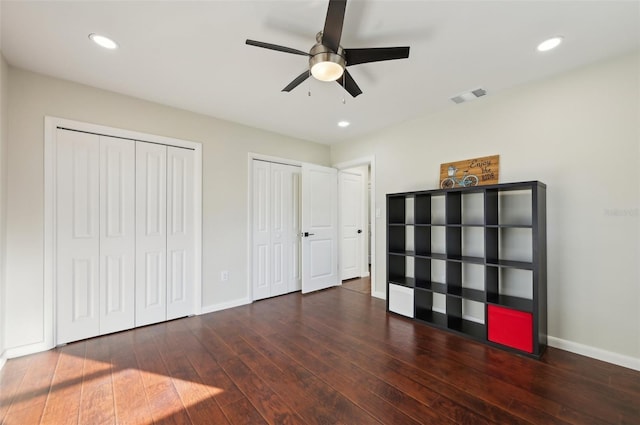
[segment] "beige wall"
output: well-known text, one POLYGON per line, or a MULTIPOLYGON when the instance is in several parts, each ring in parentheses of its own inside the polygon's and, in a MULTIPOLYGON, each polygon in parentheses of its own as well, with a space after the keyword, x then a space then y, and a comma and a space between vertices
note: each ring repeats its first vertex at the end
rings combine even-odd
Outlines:
POLYGON ((488 96, 469 103, 454 105, 438 115, 426 115, 353 142, 332 146, 332 163, 338 163, 370 155, 376 156, 376 206, 382 210, 382 217, 376 220, 377 291, 384 291, 386 275, 385 250, 385 193, 437 188, 440 163, 494 154, 500 154, 500 182, 539 180, 548 185, 548 312, 550 344, 593 355, 629 363, 640 369, 639 199, 640 181, 640 114, 639 55, 631 54, 548 79, 522 86, 501 94, 488 96))
POLYGON ((203 309, 231 304, 247 299, 247 227, 248 153, 252 152, 325 165, 329 164, 330 154, 327 146, 290 138, 204 116, 9 67, 9 108, 8 159, 7 240, 7 270, 6 300, 7 326, 6 343, 8 348, 37 343, 42 339, 44 318, 43 313, 43 128, 46 115, 198 142, 203 144, 203 309), (219 277, 222 270, 229 270, 229 282, 220 283, 219 277))
POLYGON ((6 310, 5 305, 5 240, 6 228, 5 224, 6 208, 5 196, 6 192, 6 162, 7 128, 8 78, 8 66, 0 50, 0 359, 2 358, 5 348, 5 314, 6 310))

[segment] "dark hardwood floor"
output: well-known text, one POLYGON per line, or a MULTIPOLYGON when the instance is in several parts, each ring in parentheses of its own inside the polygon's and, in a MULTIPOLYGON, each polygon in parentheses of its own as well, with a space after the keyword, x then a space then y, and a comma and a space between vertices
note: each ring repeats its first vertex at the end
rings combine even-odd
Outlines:
POLYGON ((52 424, 338 424, 578 424, 640 424, 640 373, 551 348, 540 361, 518 356, 385 313, 385 302, 349 289, 335 288, 304 296, 295 293, 220 312, 169 322, 80 342, 35 355, 9 360, 0 373, 0 422, 7 425, 52 424))
POLYGON ((342 281, 342 288, 370 295, 371 293, 371 280, 369 275, 368 277, 351 279, 342 281))

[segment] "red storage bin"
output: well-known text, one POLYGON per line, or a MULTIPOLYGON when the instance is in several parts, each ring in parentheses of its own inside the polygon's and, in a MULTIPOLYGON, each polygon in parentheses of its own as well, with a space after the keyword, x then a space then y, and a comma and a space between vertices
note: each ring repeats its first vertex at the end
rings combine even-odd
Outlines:
POLYGON ((521 350, 529 353, 533 353, 533 319, 531 313, 519 311, 507 308, 492 305, 488 305, 488 339, 493 342, 521 350))

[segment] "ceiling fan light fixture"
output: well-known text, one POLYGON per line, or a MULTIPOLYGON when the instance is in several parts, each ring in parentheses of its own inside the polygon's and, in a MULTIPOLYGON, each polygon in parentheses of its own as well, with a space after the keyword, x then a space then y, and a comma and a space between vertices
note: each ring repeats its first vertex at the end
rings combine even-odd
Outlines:
POLYGON ((343 75, 345 66, 345 61, 343 57, 337 54, 330 52, 324 52, 313 56, 310 58, 309 63, 312 76, 318 80, 328 82, 338 80, 343 75))

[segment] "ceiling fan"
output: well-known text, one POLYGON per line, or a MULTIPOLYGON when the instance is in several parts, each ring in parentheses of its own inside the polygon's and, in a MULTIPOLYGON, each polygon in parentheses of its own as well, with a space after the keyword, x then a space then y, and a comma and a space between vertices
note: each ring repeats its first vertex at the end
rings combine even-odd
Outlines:
POLYGON ((281 91, 289 92, 308 78, 310 74, 320 81, 336 81, 350 94, 355 97, 363 93, 345 67, 366 63, 409 58, 409 47, 393 47, 349 49, 340 46, 345 11, 347 0, 329 0, 327 14, 323 31, 317 33, 316 42, 308 53, 303 51, 283 46, 247 39, 246 44, 258 47, 309 57, 309 68, 304 71, 281 91))

